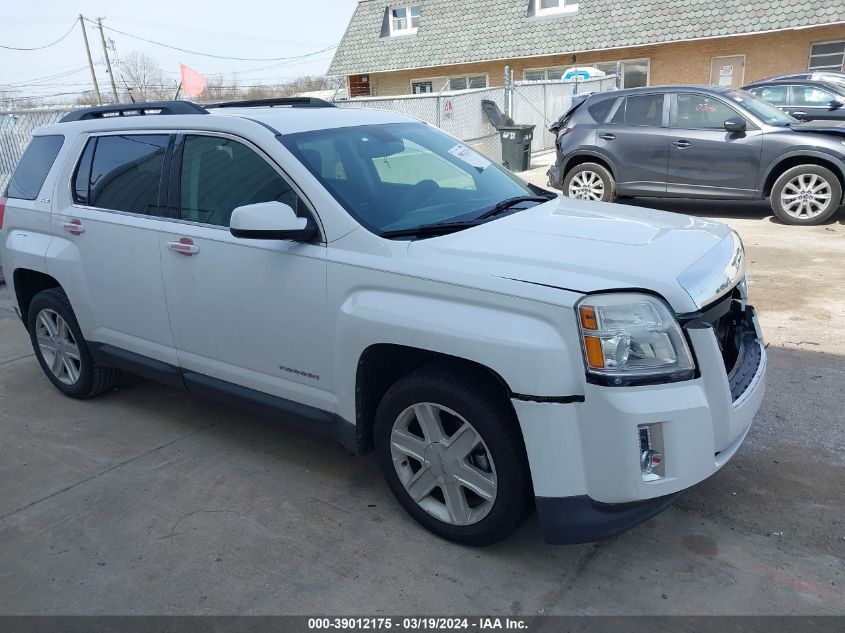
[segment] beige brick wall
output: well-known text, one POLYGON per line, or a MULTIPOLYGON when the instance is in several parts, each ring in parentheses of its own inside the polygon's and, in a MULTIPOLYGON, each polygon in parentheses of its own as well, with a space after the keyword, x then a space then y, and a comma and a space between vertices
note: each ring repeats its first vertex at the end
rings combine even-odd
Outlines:
MULTIPOLYGON (((810 46, 814 42, 845 39, 845 24, 757 35, 732 37, 590 53, 576 53, 576 64, 585 66, 598 62, 650 58, 650 85, 681 83, 709 84, 711 61, 714 56, 746 55, 744 83, 782 73, 807 70, 810 46)), ((572 54, 436 67, 416 70, 369 74, 373 96, 409 94, 411 80, 439 78, 458 75, 487 73, 489 86, 502 85, 505 65, 511 65, 516 79, 521 80, 525 69, 572 65, 572 54)))

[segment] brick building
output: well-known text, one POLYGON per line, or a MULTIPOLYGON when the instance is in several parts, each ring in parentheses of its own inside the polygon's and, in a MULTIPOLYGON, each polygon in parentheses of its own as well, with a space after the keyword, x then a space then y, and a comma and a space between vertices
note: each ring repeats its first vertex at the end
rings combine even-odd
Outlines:
POLYGON ((679 83, 712 83, 737 86, 776 74, 813 69, 842 70, 845 59, 845 0, 628 0, 622 3, 605 0, 404 0, 360 0, 329 69, 330 74, 346 76, 352 96, 377 96, 432 92, 501 85, 505 66, 511 66, 516 80, 558 79, 571 66, 594 66, 607 73, 619 73, 622 87, 679 83))

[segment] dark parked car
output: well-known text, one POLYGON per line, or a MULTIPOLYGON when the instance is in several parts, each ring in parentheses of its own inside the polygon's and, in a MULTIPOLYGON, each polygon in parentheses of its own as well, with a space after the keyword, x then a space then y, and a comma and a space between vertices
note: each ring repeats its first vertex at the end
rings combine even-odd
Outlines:
POLYGON ((695 86, 668 86, 639 88, 576 97, 568 111, 549 129, 557 135, 557 161, 548 172, 549 184, 571 197, 593 200, 611 201, 620 196, 646 196, 713 199, 770 199, 775 215, 787 224, 819 224, 833 215, 842 201, 845 172, 845 124, 820 121, 801 123, 768 103, 744 91, 730 88, 695 86))
POLYGON ((745 90, 773 104, 783 111, 800 120, 830 120, 845 121, 845 85, 819 81, 790 79, 778 79, 756 82, 744 87, 745 90))
POLYGON ((764 82, 780 80, 804 80, 819 81, 837 84, 845 88, 845 72, 841 72, 829 70, 827 71, 809 71, 780 75, 761 80, 759 82, 764 82))

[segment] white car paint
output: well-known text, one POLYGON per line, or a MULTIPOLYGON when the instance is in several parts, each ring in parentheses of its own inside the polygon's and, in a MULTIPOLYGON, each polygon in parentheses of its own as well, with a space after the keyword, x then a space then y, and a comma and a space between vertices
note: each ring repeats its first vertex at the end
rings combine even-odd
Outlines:
POLYGON ((127 117, 57 124, 40 129, 36 134, 63 134, 66 142, 41 192, 51 203, 9 202, 0 239, 0 254, 8 283, 13 286, 16 268, 50 273, 66 290, 87 340, 105 343, 242 386, 337 414, 350 425, 356 425, 356 374, 362 353, 372 345, 393 344, 438 352, 480 363, 500 376, 510 390, 525 442, 537 497, 587 496, 607 504, 651 499, 686 488, 715 473, 739 447, 760 404, 764 388, 765 354, 750 388, 733 404, 717 341, 708 329, 689 332, 699 372, 692 380, 662 385, 614 387, 587 384, 574 305, 588 292, 635 288, 663 297, 677 314, 703 308, 702 298, 720 293, 743 277, 742 251, 730 229, 720 223, 662 212, 561 198, 471 229, 436 238, 411 242, 384 239, 362 228, 275 137, 277 133, 408 120, 400 115, 370 110, 338 109, 222 109, 211 115, 127 117), (90 132, 222 132, 253 144, 298 186, 319 220, 322 241, 313 244, 236 239, 224 228, 74 206, 69 186, 73 168, 90 132), (661 481, 643 481, 637 456, 637 424, 663 422, 667 474, 661 481), (168 241, 191 238, 199 251, 189 258, 168 249, 168 241), (69 219, 80 219, 86 232, 73 236, 63 229, 69 219), (584 399, 567 403, 544 401, 568 396, 584 399))

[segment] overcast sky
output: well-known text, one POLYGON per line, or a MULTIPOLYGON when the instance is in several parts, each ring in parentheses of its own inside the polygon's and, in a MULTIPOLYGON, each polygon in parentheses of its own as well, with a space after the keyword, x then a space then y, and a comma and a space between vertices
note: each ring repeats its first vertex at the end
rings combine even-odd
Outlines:
MULTIPOLYGON (((285 59, 309 54, 338 44, 358 0, 278 0, 274 1, 240 0, 145 0, 134 2, 95 0, 36 0, 4 2, 0 25, 0 45, 16 47, 43 46, 59 38, 69 29, 80 12, 88 19, 104 18, 104 25, 132 35, 185 49, 227 57, 250 58, 243 61, 220 59, 173 50, 105 29, 105 37, 115 42, 117 62, 133 51, 140 51, 154 58, 172 81, 177 81, 180 61, 207 76, 219 74, 236 78, 241 85, 267 83, 307 74, 325 73, 333 53, 333 49, 301 59, 285 59)), ((0 90, 16 89, 22 95, 46 96, 66 92, 77 92, 92 88, 81 33, 77 23, 64 40, 52 47, 36 51, 13 51, 0 48, 0 90)), ((105 91, 108 85, 99 33, 91 23, 85 23, 101 90, 105 91)))

